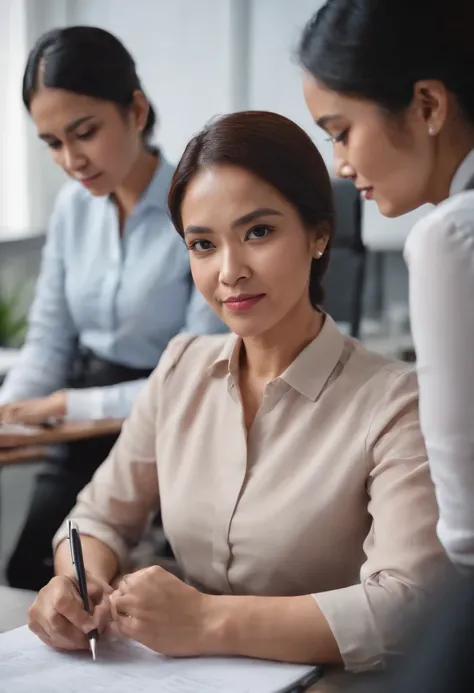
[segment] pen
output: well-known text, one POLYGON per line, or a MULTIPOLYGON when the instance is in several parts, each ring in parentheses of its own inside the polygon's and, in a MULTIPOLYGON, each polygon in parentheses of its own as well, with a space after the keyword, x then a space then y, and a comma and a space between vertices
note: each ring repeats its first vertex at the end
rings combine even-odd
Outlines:
MULTIPOLYGON (((79 591, 83 602, 84 608, 88 614, 90 612, 89 598, 87 590, 86 577, 81 542, 77 524, 73 520, 68 520, 68 535, 70 547, 71 557, 79 587, 79 591)), ((97 629, 93 629, 87 634, 92 655, 94 662, 96 659, 96 647, 99 636, 97 629)))

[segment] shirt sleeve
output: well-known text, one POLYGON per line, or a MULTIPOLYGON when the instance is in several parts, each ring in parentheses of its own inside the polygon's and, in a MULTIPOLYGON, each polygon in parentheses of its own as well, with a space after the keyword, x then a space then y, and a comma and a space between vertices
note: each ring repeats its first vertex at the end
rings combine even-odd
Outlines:
MULTIPOLYGON (((81 534, 93 536, 109 546, 118 558, 120 569, 125 570, 130 549, 139 541, 149 519, 151 511, 159 508, 159 495, 156 448, 159 414, 163 393, 164 382, 193 338, 189 336, 181 335, 172 340, 163 355, 158 366, 148 380, 134 403, 130 417, 124 424, 120 435, 109 456, 98 469, 90 482, 78 496, 77 504, 69 516, 77 521, 81 534)), ((52 541, 54 550, 67 535, 67 521, 65 520, 52 541)))
POLYGON ((391 382, 385 388, 385 400, 378 407, 370 428, 366 444, 368 471, 368 510, 372 519, 370 531, 364 543, 366 558, 360 573, 360 584, 313 595, 334 634, 347 669, 354 671, 368 670, 382 666, 389 655, 399 652, 407 627, 425 604, 427 595, 449 572, 449 563, 436 535, 437 505, 419 425, 416 379, 414 371, 401 374, 392 374, 391 382))
POLYGON ((190 298, 188 305, 185 324, 180 332, 184 333, 188 333, 196 335, 215 334, 228 332, 228 327, 217 316, 206 301, 203 296, 197 289, 193 282, 190 298))
POLYGON ((440 511, 438 534, 452 560, 461 565, 474 567, 474 364, 473 360, 474 340, 474 221, 440 216, 421 224, 413 230, 405 253, 409 269, 411 326, 417 358, 417 365, 420 393, 420 421, 426 444, 440 511))
POLYGON ((67 401, 67 420, 115 418, 125 418, 129 416, 136 398, 146 383, 146 379, 141 379, 108 386, 80 389, 70 389, 66 391, 67 401))
POLYGON ((45 245, 43 251, 40 272, 29 317, 27 335, 18 363, 8 374, 0 391, 0 404, 48 395, 64 386, 67 377, 77 338, 75 327, 68 306, 65 290, 65 264, 63 247, 65 230, 64 206, 61 192, 52 215, 45 245))

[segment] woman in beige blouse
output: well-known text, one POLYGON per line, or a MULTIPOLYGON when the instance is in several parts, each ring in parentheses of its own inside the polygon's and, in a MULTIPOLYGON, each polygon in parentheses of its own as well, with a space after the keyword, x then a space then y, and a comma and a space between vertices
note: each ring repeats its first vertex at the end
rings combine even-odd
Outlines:
POLYGON ((246 112, 226 116, 212 122, 189 143, 174 176, 169 197, 171 215, 189 250, 195 285, 234 334, 208 337, 177 336, 171 343, 138 400, 115 448, 80 496, 72 515, 80 527, 91 595, 97 605, 93 618, 85 615, 76 591, 64 525, 55 538, 56 577, 41 591, 30 613, 30 626, 47 644, 66 649, 87 647, 85 632, 112 619, 121 633, 169 655, 232 654, 298 662, 341 663, 353 670, 373 668, 397 648, 408 618, 422 603, 433 578, 445 571, 446 562, 435 532, 438 514, 418 420, 416 380, 411 368, 373 353, 340 333, 332 319, 317 309, 322 301, 321 281, 327 267, 334 224, 331 185, 322 158, 308 136, 293 122, 272 113, 246 112), (114 592, 108 585, 125 569, 128 551, 140 538, 150 515, 160 505, 164 527, 186 582, 155 566, 126 576, 114 592))

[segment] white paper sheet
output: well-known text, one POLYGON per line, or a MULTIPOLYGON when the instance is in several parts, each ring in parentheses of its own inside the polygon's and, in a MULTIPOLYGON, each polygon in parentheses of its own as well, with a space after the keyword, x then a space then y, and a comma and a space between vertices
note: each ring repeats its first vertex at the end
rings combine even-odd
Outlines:
POLYGON ((97 661, 93 662, 89 653, 59 653, 42 644, 27 628, 23 627, 0 635, 0 693, 105 693, 110 691, 120 693, 277 693, 312 671, 311 667, 243 659, 215 658, 170 659, 157 654, 133 642, 124 640, 102 641, 98 642, 97 661))

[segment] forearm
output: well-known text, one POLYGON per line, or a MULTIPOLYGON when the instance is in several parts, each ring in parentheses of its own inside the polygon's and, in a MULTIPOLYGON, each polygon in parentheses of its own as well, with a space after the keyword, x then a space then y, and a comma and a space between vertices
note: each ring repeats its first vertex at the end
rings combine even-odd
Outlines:
POLYGON ((308 595, 292 597, 209 596, 206 608, 204 646, 207 654, 232 655, 299 663, 323 663, 334 664, 343 662, 338 647, 327 621, 313 598, 308 595))
MULTIPOLYGON (((94 537, 86 535, 81 535, 81 540, 85 569, 92 575, 105 581, 110 584, 119 571, 119 562, 114 552, 105 543, 94 537)), ((68 541, 66 538, 59 544, 55 553, 54 561, 55 571, 55 575, 74 575, 74 570, 71 559, 68 541)))

